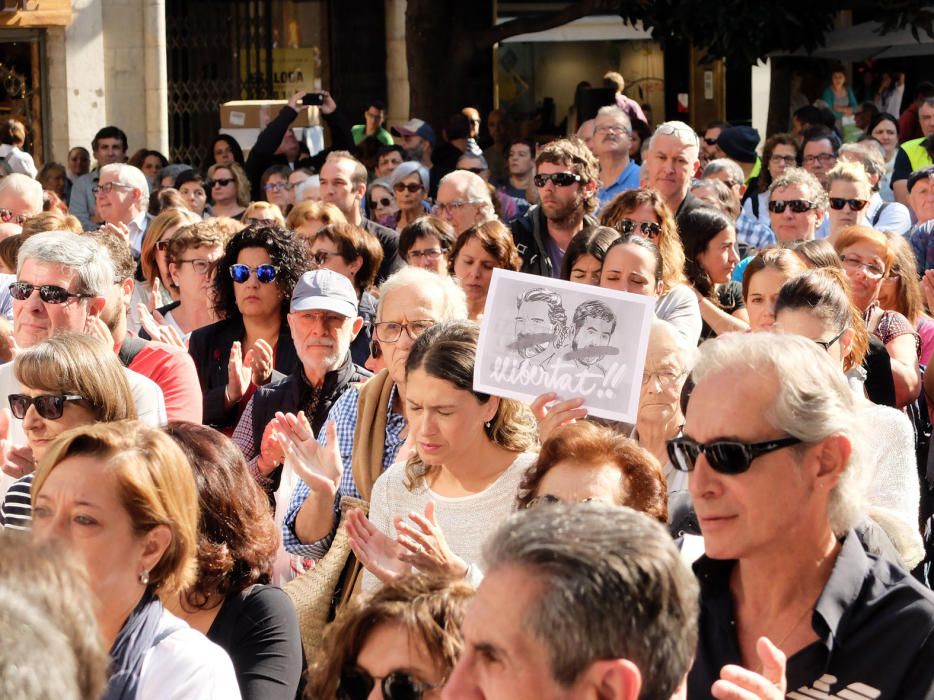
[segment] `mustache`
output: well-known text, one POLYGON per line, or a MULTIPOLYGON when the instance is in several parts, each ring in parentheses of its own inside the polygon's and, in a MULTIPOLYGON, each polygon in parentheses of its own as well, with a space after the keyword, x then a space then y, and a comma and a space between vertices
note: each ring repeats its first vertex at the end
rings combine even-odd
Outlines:
POLYGON ((576 359, 580 360, 585 359, 589 359, 594 357, 601 358, 612 355, 619 355, 619 349, 611 346, 587 346, 568 353, 564 356, 564 359, 571 360, 576 359))
POLYGON ((308 346, 334 347, 335 345, 334 341, 330 339, 313 339, 306 342, 305 345, 308 346))
POLYGON ((516 340, 507 346, 508 349, 518 350, 538 345, 550 343, 554 340, 554 334, 518 334, 516 340))

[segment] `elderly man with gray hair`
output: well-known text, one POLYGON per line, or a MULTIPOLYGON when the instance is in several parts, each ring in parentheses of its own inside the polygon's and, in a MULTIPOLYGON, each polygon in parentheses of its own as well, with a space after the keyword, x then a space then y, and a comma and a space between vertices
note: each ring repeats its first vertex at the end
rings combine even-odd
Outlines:
POLYGON ((672 464, 689 473, 689 487, 707 551, 693 566, 701 585, 700 640, 688 683, 688 697, 753 698, 821 697, 930 698, 934 657, 934 596, 898 565, 866 553, 853 529, 863 516, 860 436, 868 430, 859 417, 857 399, 837 366, 820 346, 800 336, 757 333, 728 335, 703 345, 692 375, 695 385, 688 403, 683 436, 668 442, 672 464))
POLYGON ((0 224, 13 224, 20 227, 27 218, 43 212, 43 199, 42 184, 27 175, 13 172, 0 180, 0 224))
POLYGON ((464 650, 444 689, 443 700, 594 698, 609 700, 667 700, 678 697, 693 656, 697 637, 697 584, 662 525, 626 507, 592 502, 541 506, 512 515, 487 541, 484 550, 487 572, 463 620, 464 650))
POLYGON ((103 230, 121 236, 129 242, 134 258, 139 258, 143 239, 151 219, 147 212, 149 200, 149 189, 148 182, 142 171, 131 165, 120 163, 113 163, 100 168, 98 184, 92 189, 96 197, 96 211, 105 223, 103 230))
POLYGON ((465 170, 455 170, 442 178, 439 184, 434 213, 452 225, 457 235, 479 224, 496 219, 496 216, 489 189, 485 181, 478 175, 465 170))
POLYGON ((651 138, 644 162, 646 169, 647 186, 658 191, 676 218, 689 211, 702 205, 701 201, 690 193, 690 185, 699 161, 699 138, 690 126, 680 121, 669 121, 658 126, 651 138))
MULTIPOLYGON (((114 341, 102 317, 116 274, 110 255, 89 238, 65 232, 49 232, 35 235, 24 242, 18 253, 16 280, 8 287, 13 300, 13 339, 18 348, 28 348, 60 332, 85 332, 108 340, 112 348, 114 341)), ((153 381, 127 368, 126 372, 140 421, 158 426, 166 423, 166 411, 162 391, 153 381)), ((35 468, 28 448, 17 447, 26 444, 22 421, 16 420, 9 425, 8 437, 10 446, 1 457, 5 474, 19 478, 35 468)), ((13 362, 0 366, 0 406, 6 406, 8 396, 21 390, 13 371, 13 362)), ((0 483, 0 492, 5 492, 10 484, 5 476, 0 483)))

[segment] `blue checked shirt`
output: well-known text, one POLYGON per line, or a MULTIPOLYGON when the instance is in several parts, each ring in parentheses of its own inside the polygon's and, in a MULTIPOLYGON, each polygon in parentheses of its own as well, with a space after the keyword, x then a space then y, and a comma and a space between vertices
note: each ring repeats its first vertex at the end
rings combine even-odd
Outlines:
MULTIPOLYGON (((343 469, 334 505, 334 524, 338 521, 340 500, 343 495, 361 498, 353 477, 351 463, 354 430, 356 425, 359 390, 356 386, 349 386, 331 409, 328 420, 335 422, 339 448, 343 469)), ((335 529, 324 538, 313 543, 301 543, 294 530, 298 513, 310 494, 310 488, 300 480, 294 491, 282 527, 283 543, 286 550, 290 553, 317 560, 326 554, 332 542, 335 529)), ((393 411, 392 407, 396 397, 396 386, 392 387, 389 399, 389 412, 387 420, 382 467, 383 472, 394 462, 398 451, 404 440, 402 434, 406 426, 405 417, 393 411)), ((326 423, 319 432, 318 440, 322 445, 326 444, 326 423)))
POLYGON ((760 250, 776 244, 776 238, 770 227, 763 224, 754 217, 743 211, 736 221, 735 227, 737 243, 747 245, 747 251, 760 250))

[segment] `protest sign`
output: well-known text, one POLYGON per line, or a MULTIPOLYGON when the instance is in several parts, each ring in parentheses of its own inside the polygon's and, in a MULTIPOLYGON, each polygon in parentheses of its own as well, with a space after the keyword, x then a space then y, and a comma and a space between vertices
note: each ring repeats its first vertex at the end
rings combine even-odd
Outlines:
POLYGON ((635 423, 650 328, 654 313, 654 298, 500 269, 494 269, 482 321, 474 378, 474 391, 529 402, 545 392, 556 392, 559 399, 582 397, 590 415, 628 423, 635 423))

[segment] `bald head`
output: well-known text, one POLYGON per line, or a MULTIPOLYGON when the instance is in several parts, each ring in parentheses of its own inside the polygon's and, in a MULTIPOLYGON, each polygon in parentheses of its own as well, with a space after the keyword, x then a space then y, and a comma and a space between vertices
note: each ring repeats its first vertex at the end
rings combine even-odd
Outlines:
POLYGON ((32 178, 20 173, 13 173, 0 180, 0 209, 5 209, 11 211, 15 217, 30 217, 42 212, 43 204, 43 196, 41 183, 32 178))

